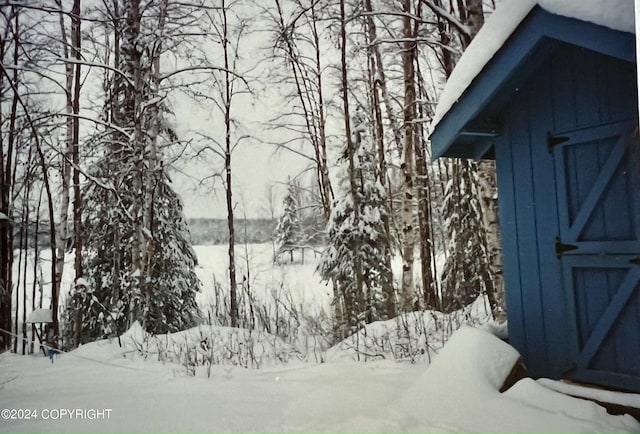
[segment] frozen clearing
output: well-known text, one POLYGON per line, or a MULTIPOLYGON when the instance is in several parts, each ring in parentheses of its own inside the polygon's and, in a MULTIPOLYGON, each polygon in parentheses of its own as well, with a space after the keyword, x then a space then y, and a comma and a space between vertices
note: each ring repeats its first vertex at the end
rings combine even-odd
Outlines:
POLYGON ((629 416, 611 416, 591 402, 570 398, 529 379, 524 380, 502 395, 497 389, 518 355, 511 347, 486 332, 466 327, 454 335, 431 365, 383 360, 366 363, 332 361, 322 364, 296 362, 255 370, 226 366, 213 366, 210 379, 202 366, 194 376, 185 376, 184 366, 161 362, 151 357, 144 361, 128 344, 122 350, 115 341, 98 341, 59 357, 53 364, 41 356, 0 355, 0 409, 30 409, 35 420, 8 419, 0 422, 0 431, 155 431, 244 431, 420 432, 435 431, 617 431, 638 432, 640 425, 629 416), (89 419, 78 417, 109 408, 109 417, 89 419), (74 417, 63 415, 64 409, 73 410, 74 417))

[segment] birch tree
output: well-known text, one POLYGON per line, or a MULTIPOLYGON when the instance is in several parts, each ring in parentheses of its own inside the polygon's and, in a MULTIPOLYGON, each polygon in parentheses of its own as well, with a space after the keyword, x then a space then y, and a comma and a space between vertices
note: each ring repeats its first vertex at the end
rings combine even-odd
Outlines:
POLYGON ((324 64, 321 43, 322 19, 329 4, 323 0, 294 0, 287 3, 282 0, 274 0, 275 11, 267 8, 275 33, 272 51, 274 59, 282 58, 285 63, 287 73, 282 74, 280 66, 273 68, 278 72, 275 77, 293 90, 286 96, 286 101, 290 108, 282 121, 273 120, 275 124, 289 135, 293 134, 293 138, 276 144, 279 149, 303 155, 311 161, 316 178, 322 211, 325 221, 329 219, 334 193, 329 175, 328 144, 326 125, 328 116, 325 101, 325 90, 323 72, 327 65, 324 64), (293 142, 301 142, 301 152, 293 142), (311 152, 306 152, 307 143, 311 145, 311 152))
MULTIPOLYGON (((11 76, 3 66, 0 78, 0 106, 2 118, 0 120, 0 252, 0 327, 4 330, 0 335, 0 350, 10 349, 11 343, 11 336, 6 332, 11 330, 13 280, 12 276, 13 256, 13 211, 11 194, 15 160, 14 156, 16 119, 18 114, 18 96, 15 90, 18 85, 18 77, 16 69, 11 76), (9 110, 4 110, 10 100, 9 110)), ((0 65, 17 63, 19 24, 19 16, 15 7, 1 9, 3 26, 0 44, 0 65)))
MULTIPOLYGON (((221 21, 218 30, 223 48, 224 68, 222 84, 222 109, 224 120, 224 180, 226 200, 228 229, 229 235, 228 246, 229 268, 230 317, 231 327, 238 327, 239 314, 238 307, 236 266, 235 255, 235 230, 232 175, 232 156, 233 148, 239 143, 232 140, 232 101, 234 94, 235 77, 231 76, 232 61, 235 65, 232 55, 229 37, 229 21, 227 17, 226 2, 222 0, 220 15, 221 21)), ((238 34, 239 41, 242 30, 238 34)))
POLYGON ((416 45, 413 23, 411 17, 413 13, 413 0, 403 0, 402 7, 403 19, 402 17, 403 29, 402 36, 404 41, 402 55, 404 94, 403 127, 404 133, 403 162, 401 167, 403 176, 401 222, 402 220, 402 277, 400 293, 402 310, 412 310, 415 298, 414 275, 414 254, 416 233, 415 226, 415 197, 414 182, 415 170, 414 161, 416 141, 416 100, 415 67, 416 45))
POLYGON ((213 59, 220 60, 219 64, 204 73, 196 86, 190 86, 188 94, 210 112, 212 127, 199 129, 195 134, 200 138, 194 145, 197 158, 212 158, 209 178, 221 181, 224 189, 228 234, 227 244, 229 295, 228 303, 230 326, 239 327, 239 304, 235 249, 236 243, 236 200, 234 196, 234 188, 233 159, 235 150, 245 142, 253 139, 242 124, 239 102, 242 97, 245 103, 253 97, 250 74, 254 66, 253 59, 243 59, 243 44, 249 30, 250 20, 247 16, 246 4, 242 0, 231 1, 223 0, 219 5, 205 9, 202 25, 206 26, 206 42, 196 50, 195 57, 201 62, 207 65, 213 65, 213 59))
MULTIPOLYGON (((13 281, 12 272, 14 261, 14 232, 25 229, 22 224, 27 225, 32 221, 32 206, 30 193, 36 184, 45 194, 52 259, 50 263, 51 276, 55 274, 56 252, 54 199, 49 174, 51 159, 45 148, 50 146, 55 126, 42 100, 38 80, 43 77, 33 65, 42 57, 48 57, 49 49, 43 42, 44 38, 38 27, 37 14, 27 14, 32 11, 29 4, 13 4, 0 7, 3 29, 0 36, 0 138, 2 163, 0 169, 1 180, 0 205, 0 304, 0 327, 7 331, 11 330, 11 305, 14 286, 22 284, 22 289, 26 289, 24 280, 13 281)), ((58 319, 57 315, 59 287, 54 280, 51 286, 51 303, 54 331, 58 332, 58 319)), ((11 340, 3 331, 2 346, 8 348, 11 340)), ((23 293, 22 317, 25 321, 27 299, 23 293)), ((19 308, 16 304, 14 329, 18 329, 19 308)))
POLYGON ((80 118, 81 67, 82 57, 80 49, 81 43, 81 5, 80 0, 73 0, 72 8, 68 15, 71 21, 70 32, 65 21, 67 14, 64 10, 62 1, 56 0, 57 12, 59 23, 62 58, 65 70, 65 118, 64 144, 60 152, 60 199, 58 207, 58 215, 57 228, 55 236, 57 245, 54 281, 54 286, 61 289, 62 277, 64 271, 66 251, 71 239, 73 239, 74 257, 74 267, 76 279, 81 278, 83 274, 82 255, 82 237, 81 218, 82 202, 80 190, 80 154, 79 150, 80 118), (69 227, 69 207, 72 191, 73 193, 73 232, 69 227))

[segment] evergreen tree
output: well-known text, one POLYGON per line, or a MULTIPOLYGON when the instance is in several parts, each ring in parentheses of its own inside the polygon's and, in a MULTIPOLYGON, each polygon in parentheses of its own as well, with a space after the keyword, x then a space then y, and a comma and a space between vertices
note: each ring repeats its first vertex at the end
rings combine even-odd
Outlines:
POLYGON ((63 341, 64 347, 69 349, 74 348, 82 344, 89 342, 91 338, 85 331, 96 326, 99 321, 100 314, 99 305, 96 303, 87 281, 83 278, 77 278, 66 299, 65 309, 63 315, 64 324, 63 335, 63 341))
POLYGON ((456 310, 473 302, 480 294, 492 291, 489 273, 487 247, 485 231, 482 225, 481 206, 479 201, 477 171, 470 167, 476 163, 470 161, 460 160, 452 166, 452 173, 445 190, 444 206, 445 222, 445 228, 449 242, 447 247, 448 253, 442 275, 443 303, 443 310, 448 311, 456 310))
MULTIPOLYGON (((83 190, 85 201, 83 212, 84 252, 83 256, 85 276, 96 300, 101 304, 103 315, 99 320, 98 315, 85 314, 82 335, 79 343, 106 337, 111 333, 120 334, 137 318, 133 311, 141 302, 135 283, 131 266, 132 261, 130 244, 133 237, 133 226, 127 211, 131 206, 131 180, 117 170, 117 159, 113 157, 119 153, 113 151, 101 158, 99 169, 91 174, 94 180, 112 180, 114 186, 118 187, 115 191, 95 182, 88 183, 83 190)), ((72 324, 65 323, 65 329, 69 328, 72 324)))
POLYGON ((136 320, 144 323, 147 331, 157 334, 182 330, 196 325, 201 317, 194 297, 201 285, 195 273, 197 258, 188 241, 187 222, 183 215, 181 202, 177 194, 171 189, 167 176, 163 175, 155 190, 153 206, 154 211, 152 231, 153 254, 150 265, 149 287, 153 288, 152 296, 146 299, 140 290, 140 276, 133 270, 131 242, 133 235, 133 227, 125 210, 133 200, 124 193, 127 189, 122 184, 117 196, 113 192, 91 183, 85 192, 86 204, 83 224, 85 231, 86 248, 85 255, 85 270, 93 296, 93 303, 89 301, 85 308, 91 308, 85 314, 81 343, 123 332, 136 320))
POLYGON ((369 141, 359 141, 361 132, 357 132, 355 165, 359 211, 358 225, 355 224, 354 200, 347 185, 348 179, 343 170, 340 187, 342 191, 334 203, 327 229, 329 241, 318 266, 322 279, 334 284, 334 304, 336 315, 336 337, 344 337, 356 331, 361 324, 388 318, 386 305, 394 301, 386 299, 382 288, 392 286, 392 275, 385 259, 388 254, 389 241, 385 239, 386 234, 384 220, 387 216, 387 202, 385 189, 380 183, 376 175, 375 151, 369 141), (356 283, 354 263, 357 259, 362 265, 363 288, 359 292, 356 283))
POLYGON ((279 221, 276 231, 277 258, 286 252, 290 253, 291 262, 293 262, 293 250, 295 250, 301 240, 301 233, 299 209, 299 198, 296 185, 289 181, 287 194, 283 200, 283 214, 279 221))
POLYGON ((195 296, 200 287, 200 283, 195 271, 197 264, 197 256, 188 241, 188 229, 187 222, 182 211, 182 204, 179 197, 170 186, 165 175, 164 180, 158 186, 154 203, 154 220, 153 241, 154 245, 151 272, 151 286, 154 292, 149 305, 145 307, 147 311, 146 328, 155 333, 174 332, 192 327, 198 323, 200 315, 195 296))
POLYGON ((114 32, 123 35, 118 44, 114 44, 114 65, 121 73, 106 73, 104 87, 108 95, 103 115, 108 126, 94 137, 97 155, 94 170, 89 174, 90 180, 85 187, 83 217, 85 274, 93 294, 91 299, 100 313, 83 316, 82 340, 99 338, 112 333, 121 333, 137 319, 149 333, 160 333, 180 330, 196 325, 200 314, 194 299, 200 285, 195 273, 196 257, 187 240, 187 226, 179 196, 172 190, 164 163, 163 151, 178 140, 166 117, 170 110, 166 103, 166 90, 161 86, 160 59, 163 45, 162 32, 166 22, 168 5, 166 1, 145 6, 138 0, 130 0, 122 4, 122 15, 113 20, 114 32))

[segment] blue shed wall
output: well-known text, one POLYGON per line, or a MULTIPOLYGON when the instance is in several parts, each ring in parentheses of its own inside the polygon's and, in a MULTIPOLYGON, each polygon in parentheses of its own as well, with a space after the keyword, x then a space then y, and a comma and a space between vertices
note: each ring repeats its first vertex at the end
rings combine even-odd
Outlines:
POLYGON ((635 65, 587 50, 561 43, 533 76, 529 83, 519 88, 512 100, 500 111, 504 134, 495 141, 501 226, 504 253, 504 268, 509 316, 509 333, 511 342, 522 354, 532 375, 560 377, 570 369, 570 334, 561 265, 553 247, 560 231, 554 158, 547 146, 547 136, 550 131, 569 130, 637 117, 635 65))

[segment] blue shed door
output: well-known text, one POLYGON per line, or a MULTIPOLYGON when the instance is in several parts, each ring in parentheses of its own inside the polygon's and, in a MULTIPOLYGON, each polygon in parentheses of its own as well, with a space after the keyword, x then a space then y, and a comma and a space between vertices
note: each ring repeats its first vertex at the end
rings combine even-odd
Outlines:
POLYGON ((640 393, 640 145, 638 139, 637 121, 627 121, 549 134, 549 145, 554 157, 560 232, 554 246, 562 268, 569 334, 568 363, 565 374, 568 378, 632 390, 640 393))

